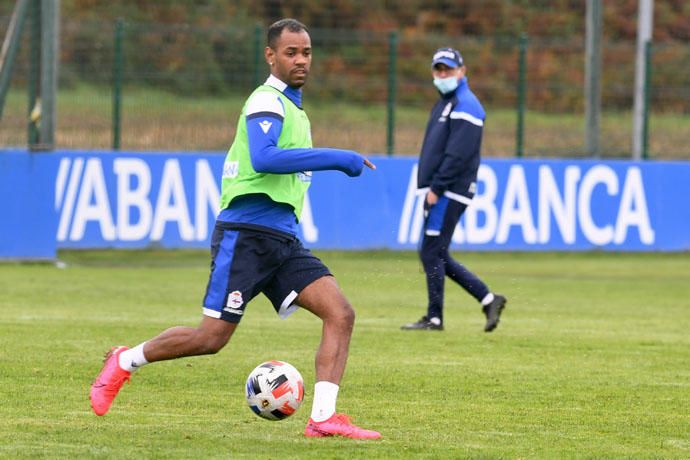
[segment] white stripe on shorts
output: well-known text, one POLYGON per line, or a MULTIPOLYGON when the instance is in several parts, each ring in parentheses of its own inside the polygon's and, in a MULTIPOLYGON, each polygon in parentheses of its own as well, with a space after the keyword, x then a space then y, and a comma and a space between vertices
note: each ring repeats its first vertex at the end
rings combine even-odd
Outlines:
POLYGON ((297 310, 300 307, 296 304, 293 304, 293 301, 298 297, 298 293, 293 290, 288 295, 281 304, 278 314, 281 319, 285 319, 297 310))
POLYGON ((218 319, 221 317, 221 313, 222 312, 203 307, 203 313, 206 317, 207 316, 218 319))

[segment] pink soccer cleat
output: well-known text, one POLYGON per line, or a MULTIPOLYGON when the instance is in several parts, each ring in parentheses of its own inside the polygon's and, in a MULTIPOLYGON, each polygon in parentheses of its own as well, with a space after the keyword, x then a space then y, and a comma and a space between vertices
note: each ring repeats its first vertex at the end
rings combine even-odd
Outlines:
POLYGON ((320 422, 316 422, 310 418, 303 434, 308 437, 317 437, 342 436, 354 439, 378 439, 382 436, 378 432, 361 428, 351 423, 350 419, 347 415, 336 413, 327 420, 320 422))
POLYGON ((123 346, 114 347, 106 354, 103 367, 101 371, 94 382, 91 387, 90 396, 91 405, 96 415, 101 416, 107 413, 114 399, 125 382, 130 380, 131 372, 123 369, 119 366, 118 360, 120 353, 128 349, 128 347, 123 346))

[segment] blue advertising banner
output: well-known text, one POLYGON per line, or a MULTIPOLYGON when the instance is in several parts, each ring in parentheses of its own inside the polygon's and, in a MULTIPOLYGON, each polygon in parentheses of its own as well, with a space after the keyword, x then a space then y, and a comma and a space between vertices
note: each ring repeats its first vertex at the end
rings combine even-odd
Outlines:
MULTIPOLYGON (((690 248, 690 163, 570 160, 516 160, 486 159, 480 168, 476 196, 456 228, 452 249, 483 250, 539 250, 686 251, 690 248)), ((218 206, 224 153, 168 153, 59 151, 43 156, 51 159, 38 170, 25 163, 31 154, 1 152, 0 189, 4 203, 0 235, 12 242, 0 247, 0 258, 20 247, 36 245, 37 235, 30 244, 23 240, 30 235, 8 227, 18 220, 16 207, 29 206, 37 211, 29 214, 53 232, 56 248, 81 248, 208 247, 218 206), (21 156, 16 166, 5 166, 12 158, 21 156), (19 196, 13 191, 23 189, 19 196)), ((409 158, 371 157, 378 170, 365 170, 362 176, 353 179, 339 172, 315 172, 304 207, 300 229, 306 247, 326 249, 416 249, 423 226, 423 196, 416 192, 416 159, 409 158)))
MULTIPOLYGON (((453 239, 454 247, 472 250, 572 250, 683 251, 690 249, 690 205, 686 198, 690 192, 690 164, 616 161, 518 160, 486 159, 479 170, 476 196, 458 224, 453 239)), ((414 249, 420 240, 423 224, 423 196, 416 192, 416 161, 412 159, 376 159, 377 172, 365 171, 363 178, 351 179, 331 172, 315 174, 310 196, 313 217, 312 246, 331 248, 375 248, 414 249)), ((310 233, 305 233, 305 240, 309 241, 310 233)))
POLYGON ((56 207, 58 214, 56 238, 59 248, 97 248, 101 247, 134 248, 157 246, 168 248, 191 247, 207 247, 219 205, 220 190, 219 186, 224 156, 219 154, 182 154, 90 152, 55 152, 59 157, 55 182, 56 207))
POLYGON ((55 238, 56 226, 56 214, 54 198, 54 177, 56 157, 43 153, 9 152, 0 151, 0 259, 13 260, 31 259, 36 260, 55 260, 57 248, 55 238))

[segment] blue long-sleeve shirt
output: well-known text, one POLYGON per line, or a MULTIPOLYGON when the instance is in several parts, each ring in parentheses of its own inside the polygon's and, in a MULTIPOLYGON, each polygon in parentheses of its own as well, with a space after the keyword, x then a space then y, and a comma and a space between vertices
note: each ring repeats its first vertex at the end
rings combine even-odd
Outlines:
MULTIPOLYGON (((365 159, 355 151, 327 148, 305 148, 283 149, 277 146, 282 129, 285 112, 282 100, 267 93, 260 93, 248 101, 246 111, 246 121, 250 158, 255 171, 261 173, 280 174, 303 173, 309 178, 311 171, 330 170, 339 170, 351 177, 361 175, 365 159)), ((253 194, 234 199, 218 216, 220 221, 263 226, 296 235, 297 222, 291 206, 272 201, 267 195, 253 194)), ((302 110, 302 93, 300 89, 293 88, 271 75, 265 83, 279 90, 295 105, 302 110)))

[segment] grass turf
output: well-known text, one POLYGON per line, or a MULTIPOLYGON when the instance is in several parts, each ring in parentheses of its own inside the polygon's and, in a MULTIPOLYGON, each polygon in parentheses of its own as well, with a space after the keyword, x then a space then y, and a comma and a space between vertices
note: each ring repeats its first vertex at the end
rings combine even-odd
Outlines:
POLYGON ((301 434, 310 410, 314 378, 313 357, 320 338, 320 321, 302 310, 286 321, 278 319, 263 296, 254 300, 230 344, 217 355, 156 363, 135 374, 104 418, 93 415, 88 402, 89 385, 101 367, 101 355, 113 344, 134 345, 172 325, 197 325, 208 269, 207 253, 191 251, 77 251, 59 253, 67 269, 38 264, 0 264, 0 458, 657 458, 690 458, 690 254, 538 253, 458 253, 459 258, 510 300, 499 327, 492 335, 481 332, 484 320, 478 305, 457 286, 447 283, 445 332, 400 332, 399 326, 424 314, 425 293, 423 275, 413 252, 317 252, 330 267, 358 313, 347 370, 337 406, 363 426, 381 431, 384 439, 372 442, 341 439, 305 439, 301 434), (243 387, 246 376, 257 363, 271 358, 287 360, 303 373, 308 391, 304 406, 294 417, 277 423, 260 420, 246 406, 243 387))

